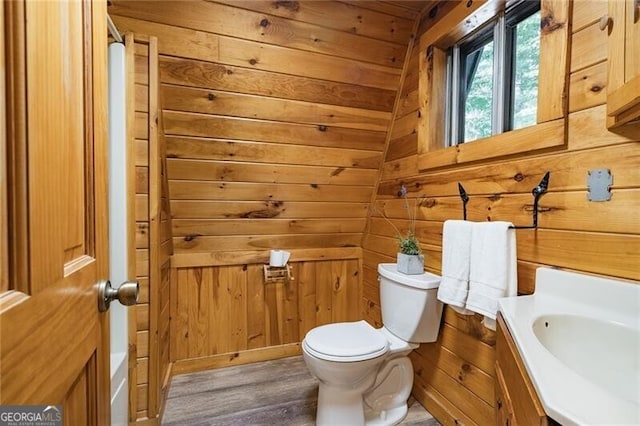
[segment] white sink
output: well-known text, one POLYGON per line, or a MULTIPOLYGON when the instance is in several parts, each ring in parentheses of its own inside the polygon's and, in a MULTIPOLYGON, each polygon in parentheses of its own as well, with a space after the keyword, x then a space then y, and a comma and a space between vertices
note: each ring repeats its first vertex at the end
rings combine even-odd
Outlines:
POLYGON ((629 282, 539 267, 536 276, 536 290, 533 295, 500 299, 499 307, 512 335, 547 414, 564 425, 583 424, 640 425, 640 283, 629 282))

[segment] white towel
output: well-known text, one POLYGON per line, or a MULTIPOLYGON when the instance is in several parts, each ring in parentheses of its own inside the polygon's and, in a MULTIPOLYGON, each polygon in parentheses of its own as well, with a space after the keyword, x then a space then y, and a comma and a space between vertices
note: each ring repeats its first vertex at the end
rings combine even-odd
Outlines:
POLYGON ((484 326, 495 330, 495 321, 497 313, 497 299, 504 297, 515 296, 517 292, 517 263, 515 230, 509 229, 512 224, 508 222, 484 222, 475 224, 473 228, 470 255, 470 265, 469 292, 466 304, 466 308, 485 316, 484 326))
POLYGON ((450 305, 453 309, 462 314, 472 314, 473 312, 464 309, 467 299, 469 285, 470 257, 471 243, 473 222, 458 220, 448 220, 444 222, 443 230, 442 253, 442 278, 438 290, 437 296, 439 300, 450 305))

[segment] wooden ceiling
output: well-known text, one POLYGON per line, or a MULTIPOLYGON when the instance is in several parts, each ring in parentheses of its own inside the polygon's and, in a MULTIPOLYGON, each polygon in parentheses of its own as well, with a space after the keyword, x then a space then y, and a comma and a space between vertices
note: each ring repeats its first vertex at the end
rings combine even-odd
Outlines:
POLYGON ((405 15, 402 17, 413 18, 418 16, 425 7, 437 3, 437 0, 418 0, 414 1, 410 0, 406 0, 402 1, 345 1, 345 3, 349 3, 388 14, 394 14, 400 11, 404 11, 405 15))

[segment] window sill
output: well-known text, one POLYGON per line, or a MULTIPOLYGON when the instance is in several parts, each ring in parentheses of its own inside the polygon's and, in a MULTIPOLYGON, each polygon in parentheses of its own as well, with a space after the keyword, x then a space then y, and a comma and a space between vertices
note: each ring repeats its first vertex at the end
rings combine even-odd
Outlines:
POLYGON ((481 139, 451 147, 427 152, 418 155, 418 169, 421 171, 459 164, 463 164, 483 160, 492 159, 544 149, 566 146, 565 118, 555 120, 481 139))

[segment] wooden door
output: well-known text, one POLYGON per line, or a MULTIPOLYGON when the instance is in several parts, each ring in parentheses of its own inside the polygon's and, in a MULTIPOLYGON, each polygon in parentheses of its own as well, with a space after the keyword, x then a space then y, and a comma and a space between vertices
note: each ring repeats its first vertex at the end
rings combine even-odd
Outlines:
POLYGON ((4 276, 7 282, 0 290, 0 405, 61 405, 64 425, 109 424, 109 335, 107 315, 98 313, 96 283, 108 276, 106 94, 106 3, 99 1, 58 1, 9 1, 2 4, 6 18, 3 36, 6 48, 5 64, 8 77, 3 104, 8 109, 7 136, 1 148, 7 152, 6 212, 1 212, 8 220, 4 276))

